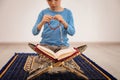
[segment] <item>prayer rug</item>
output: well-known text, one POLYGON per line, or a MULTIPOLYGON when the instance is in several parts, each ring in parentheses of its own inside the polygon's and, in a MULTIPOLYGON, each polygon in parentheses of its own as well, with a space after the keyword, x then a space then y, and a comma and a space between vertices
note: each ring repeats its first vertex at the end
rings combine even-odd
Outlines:
MULTIPOLYGON (((24 70, 24 66, 28 56, 37 56, 37 54, 33 53, 15 53, 15 54, 6 64, 1 70, 0 73, 0 80, 26 80, 29 74, 29 73, 24 70)), ((88 78, 90 80, 97 80, 95 79, 100 80, 118 80, 115 77, 105 70, 98 65, 86 56, 83 54, 80 55, 82 56, 78 56, 74 58, 75 62, 80 66, 80 68, 88 78)), ((65 72, 63 73, 55 73, 53 74, 45 73, 34 79, 35 80, 81 80, 84 78, 79 77, 76 75, 70 72, 65 72)))

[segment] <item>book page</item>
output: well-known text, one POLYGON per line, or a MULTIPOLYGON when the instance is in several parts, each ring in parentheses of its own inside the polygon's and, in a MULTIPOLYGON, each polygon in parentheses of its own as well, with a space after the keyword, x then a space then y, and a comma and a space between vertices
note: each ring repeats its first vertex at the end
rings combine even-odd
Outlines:
POLYGON ((55 59, 57 58, 55 53, 51 50, 43 46, 37 45, 37 48, 42 51, 46 54, 55 59))
POLYGON ((70 56, 76 52, 77 51, 73 48, 72 47, 70 48, 60 50, 57 52, 56 53, 49 49, 43 46, 39 45, 37 45, 37 48, 43 52, 47 55, 53 58, 54 59, 55 59, 59 60, 70 56))
POLYGON ((59 51, 55 53, 57 57, 58 60, 65 58, 69 56, 70 56, 76 52, 77 51, 73 48, 69 48, 60 50, 59 51))

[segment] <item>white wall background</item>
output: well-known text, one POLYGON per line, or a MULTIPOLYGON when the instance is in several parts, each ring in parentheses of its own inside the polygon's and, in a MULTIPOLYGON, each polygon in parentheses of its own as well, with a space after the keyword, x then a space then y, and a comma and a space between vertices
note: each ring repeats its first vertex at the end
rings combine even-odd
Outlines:
MULTIPOLYGON (((81 42, 120 42, 120 0, 62 0, 62 6, 70 9, 73 13, 76 31, 76 34, 72 37, 68 37, 70 38, 70 42, 76 42, 74 41, 81 42)), ((48 6, 46 2, 46 0, 0 0, 0 42, 28 42, 32 41, 32 42, 36 41, 39 42, 41 38, 40 39, 40 35, 36 36, 33 36, 31 30, 32 32, 32 28, 37 18, 40 11, 48 6)))

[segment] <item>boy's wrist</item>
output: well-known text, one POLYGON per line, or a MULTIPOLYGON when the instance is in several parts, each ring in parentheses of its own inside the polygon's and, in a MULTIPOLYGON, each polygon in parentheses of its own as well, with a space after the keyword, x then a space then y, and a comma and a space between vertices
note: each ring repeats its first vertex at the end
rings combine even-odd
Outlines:
POLYGON ((64 26, 65 29, 69 28, 68 27, 68 23, 65 21, 61 21, 61 22, 64 26))
POLYGON ((42 20, 38 25, 37 27, 39 31, 40 29, 41 31, 41 29, 44 24, 44 22, 42 20))

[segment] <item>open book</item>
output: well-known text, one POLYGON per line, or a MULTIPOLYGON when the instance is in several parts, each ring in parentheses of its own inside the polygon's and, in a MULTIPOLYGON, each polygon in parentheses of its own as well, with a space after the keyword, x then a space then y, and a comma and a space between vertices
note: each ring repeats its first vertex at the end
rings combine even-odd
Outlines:
POLYGON ((79 50, 76 48, 69 48, 60 50, 55 53, 55 52, 45 47, 38 44, 37 45, 36 44, 34 49, 38 54, 42 54, 50 58, 51 59, 55 60, 56 61, 62 61, 70 57, 80 54, 79 50))

